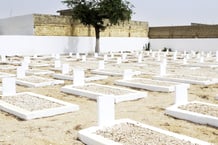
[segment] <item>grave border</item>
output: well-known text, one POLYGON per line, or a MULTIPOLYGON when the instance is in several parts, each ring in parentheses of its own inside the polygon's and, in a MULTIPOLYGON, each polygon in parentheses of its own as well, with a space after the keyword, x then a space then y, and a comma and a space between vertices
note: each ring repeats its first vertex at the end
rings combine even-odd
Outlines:
MULTIPOLYGON (((171 106, 167 108, 166 107, 165 113, 171 116, 181 119, 186 120, 197 123, 202 124, 209 125, 213 126, 218 127, 218 117, 211 116, 202 114, 201 113, 193 112, 186 110, 181 109, 177 108, 182 104, 179 104, 175 104, 171 106)), ((218 106, 218 105, 214 104, 208 103, 197 101, 191 101, 193 102, 188 102, 184 104, 183 103, 182 105, 188 105, 186 104, 192 103, 196 103, 203 104, 207 105, 218 106)))
MULTIPOLYGON (((123 86, 127 86, 129 87, 143 89, 152 91, 167 92, 174 92, 175 90, 175 86, 179 84, 179 83, 176 84, 176 82, 163 81, 157 80, 148 79, 142 78, 133 78, 129 80, 140 79, 152 81, 163 82, 175 83, 175 84, 175 85, 164 86, 160 85, 147 84, 135 82, 130 82, 127 80, 117 80, 116 79, 115 84, 123 86)), ((190 87, 189 83, 188 85, 187 83, 187 87, 190 87)))
POLYGON ((202 145, 209 145, 210 143, 194 138, 184 135, 179 134, 172 132, 148 125, 142 123, 129 119, 118 119, 120 120, 115 120, 115 121, 107 125, 103 126, 95 126, 84 129, 79 131, 78 134, 79 139, 84 143, 90 145, 121 145, 121 143, 116 142, 112 140, 105 138, 102 136, 95 134, 95 133, 97 130, 106 128, 111 127, 117 124, 124 123, 129 123, 134 124, 143 128, 149 129, 166 135, 171 136, 176 138, 181 139, 202 145))
POLYGON ((171 78, 170 75, 165 75, 169 77, 161 76, 155 76, 152 78, 158 80, 171 81, 175 82, 186 83, 200 85, 209 85, 218 83, 218 79, 213 79, 213 81, 208 80, 204 81, 200 81, 192 79, 178 78, 172 76, 171 78))
POLYGON ((102 85, 94 83, 88 83, 84 85, 88 85, 92 84, 101 87, 118 88, 131 92, 131 93, 126 94, 122 95, 113 95, 100 93, 96 93, 94 92, 81 89, 74 88, 72 88, 76 86, 72 85, 68 85, 61 88, 61 91, 67 93, 75 95, 87 97, 91 99, 97 100, 97 97, 100 96, 109 96, 109 95, 114 97, 115 104, 116 103, 117 103, 125 101, 129 101, 138 99, 147 97, 147 92, 142 92, 125 88, 118 87, 116 86, 102 85))
MULTIPOLYGON (((16 79, 16 84, 25 86, 30 87, 39 87, 50 86, 55 85, 64 84, 64 81, 62 80, 53 80, 49 79, 49 81, 45 82, 38 83, 34 83, 22 80, 20 80, 18 79, 20 78, 16 79)), ((25 76, 28 77, 30 76, 25 76)), ((47 78, 42 78, 45 79, 47 78)), ((37 77, 39 77, 38 75, 37 77)))
POLYGON ((37 94, 30 92, 21 92, 23 93, 18 93, 13 97, 16 97, 16 95, 24 94, 28 94, 32 96, 34 96, 47 100, 63 105, 64 106, 58 107, 45 109, 34 111, 29 111, 19 107, 13 105, 6 102, 0 100, 0 110, 2 110, 9 113, 14 115, 20 118, 25 120, 29 120, 33 119, 46 117, 53 116, 57 115, 74 111, 78 111, 80 106, 66 102, 50 97, 38 94, 37 94))

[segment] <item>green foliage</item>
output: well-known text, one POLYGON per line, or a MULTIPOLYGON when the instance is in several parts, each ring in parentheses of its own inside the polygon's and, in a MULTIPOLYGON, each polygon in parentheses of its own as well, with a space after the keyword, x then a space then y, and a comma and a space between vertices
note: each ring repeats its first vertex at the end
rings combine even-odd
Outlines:
POLYGON ((124 0, 63 0, 65 1, 61 1, 68 6, 72 11, 72 17, 75 19, 79 19, 82 24, 87 25, 92 25, 95 29, 96 35, 96 39, 99 39, 100 35, 100 31, 104 31, 106 27, 110 25, 115 25, 122 21, 130 20, 133 13, 132 8, 134 7, 128 1, 124 0))

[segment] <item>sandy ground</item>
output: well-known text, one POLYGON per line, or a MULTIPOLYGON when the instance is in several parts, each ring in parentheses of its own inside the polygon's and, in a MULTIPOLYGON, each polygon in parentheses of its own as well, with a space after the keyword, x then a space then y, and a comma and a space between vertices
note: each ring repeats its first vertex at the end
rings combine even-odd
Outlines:
MULTIPOLYGON (((64 85, 59 85, 36 88, 30 88, 17 85, 17 92, 31 91, 32 92, 45 95, 69 102, 80 106, 80 110, 75 112, 54 116, 52 117, 36 119, 28 121, 24 121, 14 116, 0 110, 0 145, 82 145, 83 143, 78 140, 77 135, 79 130, 93 126, 97 124, 97 104, 95 100, 91 100, 87 98, 63 93, 59 89, 64 85)), ((133 101, 122 102, 115 105, 115 112, 116 110, 115 119, 127 118, 160 128, 206 141, 213 143, 218 145, 218 128, 198 124, 178 119, 165 115, 165 108, 166 108, 174 103, 174 93, 170 93, 152 92, 148 91, 148 95, 146 98, 133 101)), ((218 93, 218 84, 206 86, 200 85, 191 85, 191 86, 188 92, 189 100, 196 100, 218 104, 218 100, 215 100, 215 97, 218 93)), ((96 81, 95 83, 114 85, 114 81, 122 77, 110 77, 106 80, 102 81, 96 81)), ((65 84, 71 84, 71 81, 65 81, 65 84)), ((139 77, 151 77, 143 75, 139 77)), ((145 91, 144 89, 139 91, 145 91)))

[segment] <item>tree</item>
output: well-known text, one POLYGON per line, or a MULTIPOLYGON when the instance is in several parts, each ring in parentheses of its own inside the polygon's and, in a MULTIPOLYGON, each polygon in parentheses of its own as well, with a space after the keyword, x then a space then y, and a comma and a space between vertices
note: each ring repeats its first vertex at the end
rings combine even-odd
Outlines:
POLYGON ((100 51, 99 45, 100 43, 100 32, 105 30, 107 26, 115 25, 123 21, 130 20, 133 13, 132 9, 134 6, 129 2, 125 0, 63 0, 65 1, 61 1, 68 6, 72 11, 72 16, 74 19, 78 19, 83 24, 87 26, 93 26, 95 30, 96 42, 95 48, 95 52, 99 53, 100 51))

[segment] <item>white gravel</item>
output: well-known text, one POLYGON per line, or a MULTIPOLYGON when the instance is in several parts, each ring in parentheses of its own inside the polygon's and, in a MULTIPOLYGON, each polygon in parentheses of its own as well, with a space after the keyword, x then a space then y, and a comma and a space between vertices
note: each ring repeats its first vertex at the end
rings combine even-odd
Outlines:
POLYGON ((112 127, 96 131, 95 134, 99 135, 114 141, 122 144, 129 145, 196 145, 198 144, 194 144, 188 141, 182 140, 163 134, 149 129, 143 128, 139 126, 129 123, 123 123, 115 125, 112 127))
POLYGON ((193 112, 194 112, 202 114, 211 116, 218 117, 218 106, 212 106, 204 104, 196 103, 190 103, 186 105, 183 105, 179 106, 179 109, 186 110, 193 112))
POLYGON ((92 85, 88 85, 75 87, 74 88, 80 89, 88 91, 92 91, 93 92, 105 94, 112 95, 122 95, 131 93, 133 92, 117 88, 113 88, 105 86, 99 86, 91 84, 92 85))
POLYGON ((25 110, 32 111, 47 109, 52 108, 64 106, 61 104, 57 104, 59 103, 54 102, 41 98, 27 94, 18 94, 20 95, 12 96, 2 96, 0 99, 0 100, 15 106, 21 108, 25 110))

